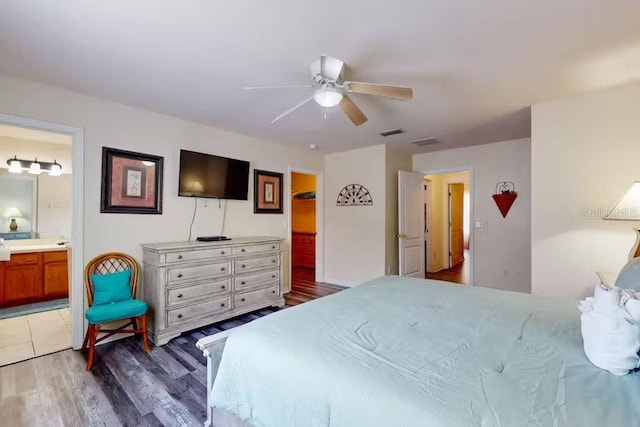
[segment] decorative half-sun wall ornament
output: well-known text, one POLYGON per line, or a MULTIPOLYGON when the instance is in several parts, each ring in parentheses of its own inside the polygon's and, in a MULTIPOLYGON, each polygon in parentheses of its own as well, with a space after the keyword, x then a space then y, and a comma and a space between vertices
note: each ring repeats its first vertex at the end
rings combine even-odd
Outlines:
POLYGON ((368 190, 362 184, 349 184, 340 191, 337 200, 337 206, 372 206, 373 202, 372 197, 368 190))

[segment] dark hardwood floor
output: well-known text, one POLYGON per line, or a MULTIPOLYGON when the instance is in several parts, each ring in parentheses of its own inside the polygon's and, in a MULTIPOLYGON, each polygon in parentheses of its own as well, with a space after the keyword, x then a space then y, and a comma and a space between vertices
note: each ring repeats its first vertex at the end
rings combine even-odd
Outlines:
POLYGON ((284 295, 287 306, 294 306, 308 301, 335 293, 345 289, 345 287, 326 283, 321 283, 315 282, 315 270, 301 267, 295 267, 292 272, 291 291, 284 295))
POLYGON ((465 249, 464 254, 465 260, 450 269, 446 269, 433 273, 426 272, 425 278, 430 279, 439 280, 463 284, 470 284, 470 270, 469 251, 465 249))
MULTIPOLYGON (((85 372, 85 355, 79 351, 68 350, 5 366, 0 368, 0 425, 15 426, 201 426, 206 418, 206 360, 194 344, 200 338, 247 323, 278 310, 277 308, 268 308, 217 323, 181 336, 160 347, 153 347, 152 354, 146 354, 138 336, 98 346, 95 363, 91 372, 85 372)), ((285 296, 287 306, 292 306, 340 291, 343 287, 313 282, 312 271, 294 271, 292 291, 285 296)))

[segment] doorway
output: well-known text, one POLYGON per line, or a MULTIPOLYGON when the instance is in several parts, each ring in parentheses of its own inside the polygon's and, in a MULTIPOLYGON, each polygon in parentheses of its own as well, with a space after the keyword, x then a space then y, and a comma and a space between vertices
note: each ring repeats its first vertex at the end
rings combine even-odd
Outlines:
MULTIPOLYGON (((11 246, 23 246, 18 250, 8 250, 10 259, 17 256, 31 258, 25 265, 40 282, 38 291, 45 305, 57 300, 61 293, 68 294, 67 308, 50 307, 49 311, 39 312, 43 307, 38 307, 28 315, 33 317, 26 322, 27 330, 22 327, 24 333, 40 335, 46 339, 38 345, 35 340, 29 345, 22 341, 19 350, 29 358, 44 354, 48 346, 53 352, 55 346, 62 347, 61 334, 54 334, 52 328, 60 332, 65 328, 64 348, 81 348, 84 330, 83 249, 83 181, 84 131, 80 128, 5 114, 0 114, 0 127, 15 127, 16 137, 28 140, 33 138, 37 142, 48 142, 36 136, 47 135, 52 145, 46 149, 42 146, 31 153, 23 153, 27 157, 22 159, 22 150, 30 146, 23 142, 17 147, 10 148, 11 156, 26 161, 23 172, 31 167, 30 163, 41 163, 41 175, 31 174, 37 177, 35 205, 32 228, 27 239, 12 240, 11 246), (60 153, 52 148, 56 146, 66 146, 70 153, 64 164, 60 153), (47 250, 34 257, 32 249, 42 249, 44 245, 53 250, 47 250), (61 166, 61 174, 57 176, 57 172, 51 174, 52 164, 61 166), (27 355, 28 346, 34 355, 27 355), (28 161, 38 156, 38 162, 28 161), (51 160, 47 156, 57 156, 51 160)), ((9 335, 16 336, 18 325, 8 325, 15 327, 9 335)), ((17 324, 22 322, 13 317, 6 320, 17 324)))
POLYGON ((70 245, 72 221, 72 139, 70 135, 31 129, 24 127, 0 124, 0 217, 0 314, 0 366, 66 349, 71 347, 71 317, 69 305, 70 245))
POLYGON ((429 279, 441 280, 463 284, 471 284, 471 278, 472 252, 470 235, 471 211, 471 175, 469 170, 453 172, 425 175, 425 196, 424 213, 426 222, 425 231, 425 260, 426 270, 425 277, 429 279))
POLYGON ((291 217, 291 291, 300 291, 310 286, 314 286, 316 277, 316 246, 317 226, 317 178, 315 174, 296 172, 292 171, 290 175, 291 191, 290 195, 291 217))

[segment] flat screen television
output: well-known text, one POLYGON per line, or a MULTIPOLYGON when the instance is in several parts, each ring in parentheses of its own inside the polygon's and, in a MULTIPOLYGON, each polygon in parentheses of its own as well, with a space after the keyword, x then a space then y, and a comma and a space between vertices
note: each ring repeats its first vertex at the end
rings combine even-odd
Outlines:
POLYGON ((180 150, 179 186, 178 195, 188 197, 216 198, 223 199, 248 200, 249 162, 240 160, 184 150, 180 150))

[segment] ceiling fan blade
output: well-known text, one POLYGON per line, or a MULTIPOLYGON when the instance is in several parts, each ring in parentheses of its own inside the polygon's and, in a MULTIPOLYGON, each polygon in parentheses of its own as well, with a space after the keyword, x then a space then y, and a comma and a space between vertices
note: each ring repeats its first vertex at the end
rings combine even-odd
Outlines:
POLYGON ((358 126, 366 122, 368 119, 355 103, 345 94, 342 99, 340 105, 344 113, 345 113, 355 126, 358 126))
POLYGON ((243 87, 242 89, 246 90, 263 89, 271 89, 292 88, 307 88, 316 87, 313 85, 278 85, 276 86, 255 86, 243 87))
POLYGON ((408 100, 413 98, 413 90, 409 87, 394 86, 361 82, 345 82, 344 84, 347 91, 355 93, 374 95, 387 97, 408 100))
POLYGON ((322 55, 320 61, 320 70, 323 76, 330 80, 338 80, 340 77, 344 67, 344 62, 338 59, 334 58, 330 56, 322 55))
POLYGON ((278 116, 271 121, 272 124, 279 120, 285 116, 291 113, 305 104, 314 99, 314 98, 315 97, 311 96, 283 113, 278 116))

